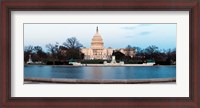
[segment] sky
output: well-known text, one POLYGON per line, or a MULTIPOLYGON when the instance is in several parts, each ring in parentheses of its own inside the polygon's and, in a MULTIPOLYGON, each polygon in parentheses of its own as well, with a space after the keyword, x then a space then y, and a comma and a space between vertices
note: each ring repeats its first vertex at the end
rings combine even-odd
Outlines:
POLYGON ((104 42, 104 47, 107 48, 109 47, 114 48, 124 48, 128 45, 135 46, 142 48, 142 49, 147 47, 151 45, 156 45, 159 49, 163 49, 176 48, 176 24, 101 24, 95 23, 97 24, 24 24, 24 46, 32 45, 33 46, 39 45, 40 46, 45 50, 43 51, 47 51, 47 50, 45 46, 50 43, 54 44, 57 42, 61 45, 65 42, 67 38, 74 37, 76 37, 78 40, 84 47, 89 48, 91 43, 92 38, 96 32, 96 27, 98 26, 100 36, 101 35, 104 42))

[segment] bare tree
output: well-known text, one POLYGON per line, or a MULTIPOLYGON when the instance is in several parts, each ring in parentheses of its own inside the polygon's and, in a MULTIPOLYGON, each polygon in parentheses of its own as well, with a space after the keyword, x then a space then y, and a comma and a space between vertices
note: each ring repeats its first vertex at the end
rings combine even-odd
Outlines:
POLYGON ((81 51, 80 50, 81 46, 82 47, 84 46, 80 43, 79 42, 76 38, 77 37, 72 37, 65 40, 67 41, 63 43, 63 45, 66 49, 66 57, 68 60, 71 59, 79 59, 83 58, 82 55, 81 51))
POLYGON ((55 60, 59 59, 58 58, 57 54, 58 55, 59 48, 58 50, 59 45, 56 41, 56 44, 55 45, 51 44, 50 43, 46 45, 47 48, 51 55, 52 61, 53 59, 53 64, 55 64, 55 60))
POLYGON ((62 44, 67 48, 78 49, 80 49, 82 46, 83 48, 83 45, 79 43, 79 41, 75 38, 77 37, 72 37, 70 38, 69 38, 66 40, 67 41, 62 44))
POLYGON ((145 49, 145 57, 148 59, 153 59, 153 60, 157 59, 159 52, 158 48, 159 49, 157 46, 153 45, 150 46, 145 49))
POLYGON ((41 46, 36 46, 34 47, 35 59, 36 57, 37 61, 41 61, 45 59, 46 58, 46 54, 43 50, 41 46))

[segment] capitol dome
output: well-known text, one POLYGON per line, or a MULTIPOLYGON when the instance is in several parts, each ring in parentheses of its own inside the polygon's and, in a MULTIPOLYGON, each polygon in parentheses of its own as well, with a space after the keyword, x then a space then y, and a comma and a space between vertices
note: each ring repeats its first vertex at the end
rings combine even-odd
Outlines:
POLYGON ((103 40, 100 34, 99 33, 98 28, 97 26, 96 32, 92 39, 91 46, 92 49, 103 49, 104 48, 103 43, 104 45, 103 40))

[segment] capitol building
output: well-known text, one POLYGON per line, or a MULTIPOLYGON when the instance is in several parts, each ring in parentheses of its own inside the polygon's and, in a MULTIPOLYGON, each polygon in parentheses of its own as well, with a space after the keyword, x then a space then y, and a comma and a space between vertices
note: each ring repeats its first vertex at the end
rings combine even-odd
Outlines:
POLYGON ((134 49, 130 50, 124 49, 126 48, 115 49, 108 47, 110 48, 106 48, 105 49, 103 40, 99 32, 98 27, 96 29, 96 33, 94 35, 92 39, 91 46, 90 48, 82 48, 81 51, 84 55, 84 59, 87 60, 99 59, 104 60, 110 60, 112 56, 112 53, 115 51, 119 51, 127 56, 127 55, 133 57, 135 56, 135 51, 134 49))

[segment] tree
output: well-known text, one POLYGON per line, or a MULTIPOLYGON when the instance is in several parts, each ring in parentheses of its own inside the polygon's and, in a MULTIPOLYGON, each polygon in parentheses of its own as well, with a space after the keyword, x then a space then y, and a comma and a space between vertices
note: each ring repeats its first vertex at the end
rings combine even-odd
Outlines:
POLYGON ((132 59, 136 61, 138 62, 136 63, 144 63, 142 62, 146 61, 145 56, 145 50, 140 48, 141 47, 134 46, 133 49, 135 49, 135 53, 136 53, 134 58, 132 59))
POLYGON ((45 61, 43 60, 47 57, 45 52, 43 51, 41 46, 35 46, 33 50, 34 50, 35 55, 35 59, 38 61, 45 61))
POLYGON ((80 59, 84 58, 82 52, 81 54, 80 48, 84 46, 80 43, 79 42, 76 38, 77 37, 70 37, 72 38, 68 38, 67 37, 66 42, 63 43, 63 46, 67 49, 66 52, 66 57, 68 60, 71 59, 80 59))
POLYGON ((77 37, 70 37, 72 38, 67 38, 66 42, 63 43, 64 46, 69 49, 81 49, 79 48, 83 47, 83 45, 79 43, 79 41, 75 38, 77 37))
POLYGON ((144 58, 145 54, 145 53, 144 49, 139 48, 141 47, 134 46, 133 48, 135 49, 136 57, 137 58, 144 58))
POLYGON ((113 51, 112 56, 115 56, 116 58, 116 60, 123 60, 125 57, 125 55, 119 51, 113 51))
POLYGON ((159 52, 158 51, 158 47, 154 45, 150 46, 145 49, 146 51, 146 53, 151 54, 159 52))
POLYGON ((55 60, 59 59, 58 58, 59 47, 58 49, 59 45, 59 42, 58 44, 57 41, 55 45, 51 44, 50 43, 46 45, 47 48, 50 53, 50 57, 53 61, 54 66, 55 64, 55 60))
POLYGON ((157 55, 159 52, 158 47, 154 45, 152 45, 148 47, 145 49, 145 55, 147 59, 151 59, 155 60, 157 56, 157 55))
POLYGON ((166 52, 167 57, 167 61, 171 64, 175 64, 174 63, 176 60, 176 49, 175 47, 172 51, 172 49, 168 49, 166 52))
POLYGON ((142 52, 140 51, 142 51, 140 47, 134 46, 133 49, 135 49, 136 55, 140 53, 142 52))
POLYGON ((34 50, 33 46, 29 45, 30 46, 25 46, 24 51, 24 62, 27 62, 29 58, 29 55, 33 55, 33 48, 34 50))
POLYGON ((60 44, 59 49, 57 53, 57 55, 58 59, 62 61, 66 61, 67 57, 66 53, 67 49, 67 48, 61 45, 60 44))

